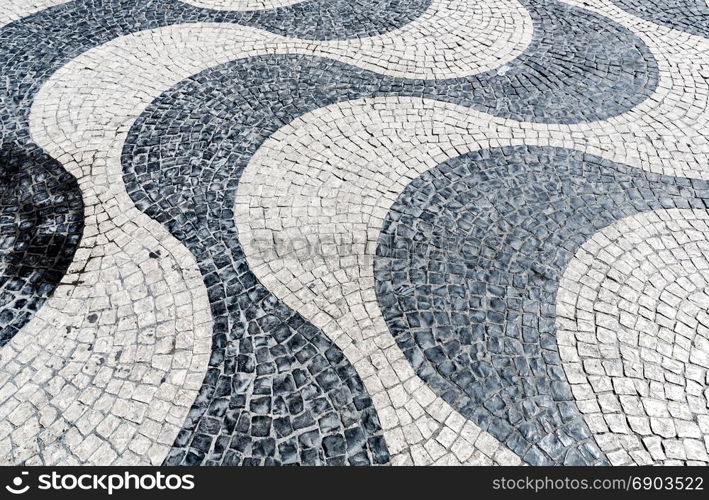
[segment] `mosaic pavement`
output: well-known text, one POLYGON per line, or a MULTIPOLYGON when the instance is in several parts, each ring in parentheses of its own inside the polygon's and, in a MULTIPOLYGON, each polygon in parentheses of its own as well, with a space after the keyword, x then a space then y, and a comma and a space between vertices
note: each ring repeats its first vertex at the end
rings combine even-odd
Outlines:
POLYGON ((6 0, 0 6, 0 445, 1 464, 306 465, 709 465, 709 5, 703 0, 6 0))

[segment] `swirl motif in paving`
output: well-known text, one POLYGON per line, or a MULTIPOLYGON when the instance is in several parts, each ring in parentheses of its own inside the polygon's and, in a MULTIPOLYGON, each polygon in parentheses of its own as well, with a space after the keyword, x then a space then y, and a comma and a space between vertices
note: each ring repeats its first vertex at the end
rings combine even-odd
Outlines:
MULTIPOLYGON (((2 356, 9 360, 19 350, 21 362, 4 366, 11 378, 41 373, 47 358, 41 349, 64 352, 72 362, 70 371, 49 377, 60 392, 11 385, 6 389, 14 398, 7 401, 3 410, 19 417, 9 420, 15 428, 8 435, 6 461, 125 463, 163 460, 165 443, 175 440, 175 423, 184 421, 183 404, 195 401, 195 384, 204 374, 204 321, 210 317, 202 304, 201 289, 183 293, 194 287, 191 271, 194 265, 156 228, 139 216, 135 220, 160 239, 160 244, 125 217, 115 215, 117 206, 130 206, 113 176, 119 159, 104 150, 101 161, 94 155, 89 163, 76 158, 66 164, 79 179, 92 181, 82 190, 91 225, 85 229, 81 259, 76 259, 72 275, 77 273, 76 289, 57 289, 51 302, 16 338, 2 356), (122 384, 125 388, 93 409, 97 391, 118 391, 122 384), (29 348, 26 333, 40 334, 39 350, 29 348), (68 335, 54 342, 51 334, 52 326, 65 328, 68 335), (135 318, 130 310, 111 314, 111 307, 127 307, 133 301, 135 318), (76 366, 93 364, 92 369, 77 378, 76 366), (108 331, 126 336, 119 341, 103 339, 108 331), (146 258, 158 260, 163 268, 139 264, 146 258), (171 275, 167 268, 182 269, 182 276, 171 275), (148 409, 146 398, 162 402, 148 409), (140 335, 131 337, 129 328, 137 328, 140 335), (62 389, 68 378, 73 390, 62 389), (72 308, 65 301, 68 294, 74 302, 72 308), (114 299, 122 288, 126 296, 114 299), (166 282, 158 281, 162 270, 166 282), (141 274, 145 275, 147 283, 141 284, 141 274), (74 428, 88 419, 89 424, 74 428), (52 409, 45 412, 47 402, 52 409)), ((297 459, 306 463, 324 461, 322 449, 312 458, 312 446, 324 448, 329 462, 337 463, 345 447, 344 435, 327 437, 313 446, 311 436, 303 436, 300 448, 307 448, 297 459)), ((377 445, 377 461, 386 461, 386 446, 374 437, 362 444, 365 434, 348 428, 347 444, 353 463, 362 463, 358 450, 377 445)), ((332 424, 331 404, 317 399, 313 403, 323 415, 320 424, 325 431, 350 425, 352 417, 344 414, 332 424)), ((273 440, 265 439, 249 448, 246 463, 257 463, 274 454, 273 440)), ((8 64, 13 71, 32 73, 38 69, 46 71, 52 62, 40 59, 41 43, 24 67, 8 64)), ((33 310, 61 279, 61 266, 50 276, 57 281, 30 290, 33 310)), ((105 25, 118 21, 107 14, 84 40, 86 49, 100 41, 105 25)), ((338 376, 358 391, 342 357, 327 353, 340 370, 338 376)), ((263 429, 253 431, 253 436, 270 432, 270 416, 260 416, 262 405, 253 421, 263 429)), ((36 89, 22 85, 12 103, 31 100, 36 89)), ((30 317, 26 314, 15 318, 6 340, 30 317)), ((332 370, 320 374, 323 387, 332 388, 332 370)), ((29 34, 36 25, 36 17, 18 30, 29 34)), ((291 443, 281 443, 282 454, 291 460, 291 443)), ((357 400, 358 409, 348 409, 356 414, 370 405, 364 400, 357 400)), ((303 375, 295 382, 302 391, 312 395, 311 387, 303 388, 303 375)), ((294 345, 304 363, 309 350, 294 345)), ((342 394, 330 395, 338 406, 344 405, 342 394)), ((148 27, 133 20, 127 31, 148 27)), ((28 106, 16 106, 17 113, 26 118, 28 106)), ((322 360, 312 360, 310 369, 321 370, 322 360)), ((65 173, 64 189, 71 188, 72 177, 65 173)), ((369 430, 377 428, 376 416, 370 416, 369 430)), ((52 56, 56 62, 65 54, 53 49, 52 56)), ((313 423, 304 415, 300 429, 313 423)), ((61 240, 46 246, 56 252, 61 240)), ((351 12, 351 6, 340 4, 340 11, 351 12)), ((235 462, 233 450, 225 458, 231 463, 235 462)), ((81 9, 87 6, 75 3, 67 8, 81 9)), ((392 20, 386 14, 374 22, 392 20)), ((186 463, 194 462, 194 454, 186 456, 186 463)), ((13 43, 23 37, 10 33, 13 43)), ((293 381, 280 381, 286 390, 293 381)), ((72 33, 60 29, 58 38, 72 33)), ((42 84, 42 78, 35 78, 33 85, 42 84)), ((21 295, 17 304, 28 302, 21 295)), ((367 13, 367 4, 357 5, 367 13)), ((44 146, 57 149, 50 141, 44 146)), ((24 255, 25 266, 32 262, 24 255)), ((130 8, 120 13, 131 15, 130 8)), ((21 229, 31 230, 25 222, 21 229)))
MULTIPOLYGON (((115 122, 116 117, 111 118, 99 113, 92 112, 89 119, 85 122, 83 120, 79 121, 80 126, 94 131, 87 135, 72 133, 63 136, 59 135, 55 135, 51 140, 47 137, 43 137, 41 141, 44 146, 54 151, 54 155, 71 154, 75 157, 80 156, 82 151, 92 150, 96 150, 98 155, 102 157, 108 154, 108 162, 113 164, 114 160, 113 155, 114 151, 104 152, 105 146, 101 138, 96 136, 94 126, 101 127, 109 123, 108 132, 115 134, 116 130, 109 125, 115 122)), ((71 78, 84 84, 82 80, 84 76, 88 74, 90 79, 92 78, 93 66, 86 61, 77 61, 80 71, 76 72, 74 68, 69 65, 56 76, 57 81, 61 81, 70 74, 71 78)), ((189 461, 199 460, 204 457, 204 452, 202 448, 206 442, 208 447, 214 444, 214 440, 205 440, 204 438, 209 435, 202 430, 204 429, 198 429, 202 433, 195 442, 192 438, 195 436, 189 436, 188 442, 200 446, 193 449, 194 453, 183 453, 180 458, 185 458, 189 461)), ((36 104, 35 109, 40 110, 43 108, 41 103, 46 101, 43 94, 38 101, 41 104, 36 104)), ((233 433, 234 426, 227 420, 222 429, 230 429, 233 433)), ((194 61, 194 64, 206 64, 200 52, 199 58, 194 61)), ((61 92, 62 86, 56 87, 48 84, 47 89, 51 96, 52 89, 56 88, 61 92)), ((229 450, 227 454, 229 462, 233 462, 234 458, 233 450, 229 450)), ((176 75, 180 75, 184 71, 184 67, 176 67, 176 75)), ((169 78, 175 78, 169 72, 161 71, 163 78, 166 74, 169 78)), ((127 61, 130 65, 131 71, 134 72, 136 67, 132 61, 127 61)), ((253 460, 258 461, 264 457, 260 455, 254 458, 249 456, 249 460, 253 460)), ((121 102, 120 110, 124 110, 125 101, 120 100, 114 102, 121 102)), ((42 129, 36 131, 37 138, 42 136, 42 129)), ((148 64, 147 66, 151 71, 155 71, 155 66, 148 64)), ((223 447, 220 443, 221 451, 217 451, 216 455, 224 453, 223 447)), ((68 105, 71 102, 61 98, 60 101, 68 105)), ((115 144, 120 143, 120 133, 118 138, 115 139, 115 144)), ((218 415, 227 419, 231 415, 218 415)), ((211 431, 216 428, 213 425, 207 429, 211 431)), ((268 452, 271 452, 274 448, 269 445, 268 452)), ((305 447, 309 447, 310 441, 306 441, 305 447)), ((101 102, 111 102, 111 99, 106 99, 101 102)), ((54 116, 50 114, 50 120, 54 120, 54 116)), ((110 139, 108 143, 114 143, 114 139, 110 139)), ((184 66, 185 61, 181 60, 181 66, 184 66)), ((156 79, 151 79, 151 83, 155 83, 156 79)), ((204 413, 203 407, 199 412, 204 413)), ((259 449, 258 454, 264 453, 259 449)), ((104 60, 100 56, 98 60, 104 60)), ((115 115, 115 109, 111 110, 115 115)), ((88 164, 85 168, 91 168, 88 164)), ((214 411, 220 411, 220 407, 214 411)), ((240 428, 237 432, 243 432, 240 428)), ((215 460, 213 455, 210 459, 215 460)), ((221 37, 216 39, 221 41, 221 37)), ((87 58, 91 55, 87 53, 87 58)), ((209 388, 209 384, 204 387, 209 388)))
MULTIPOLYGON (((500 464, 705 463, 706 340, 701 328, 703 227, 699 222, 705 207, 707 90, 702 21, 684 1, 669 20, 666 1, 639 9, 621 1, 489 0, 356 1, 136 0, 13 1, 0 20, 0 65, 5 76, 0 119, 4 175, 1 190, 2 273, 0 308, 2 379, 0 458, 4 463, 93 464, 500 464), (645 286, 641 305, 660 314, 656 344, 631 343, 632 335, 589 337, 581 299, 569 311, 561 300, 570 297, 585 249, 603 259, 592 243, 628 220, 658 214, 678 240, 662 240, 678 264, 655 247, 674 274, 660 292, 645 286), (496 253, 481 242, 539 233, 496 253), (460 286, 439 294, 441 278, 460 286), (644 377, 627 359, 642 358, 644 377), (686 248, 694 268, 679 253, 686 248), (653 399, 640 409, 635 399, 653 399)), ((608 314, 611 285, 604 284, 594 304, 608 314)))

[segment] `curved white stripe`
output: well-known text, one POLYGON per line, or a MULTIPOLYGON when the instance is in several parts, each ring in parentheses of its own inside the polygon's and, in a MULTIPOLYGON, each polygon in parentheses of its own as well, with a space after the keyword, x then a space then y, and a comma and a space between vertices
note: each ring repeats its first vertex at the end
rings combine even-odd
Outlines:
POLYGON ((706 166, 709 151, 706 133, 708 94, 703 55, 709 46, 705 40, 689 35, 679 36, 671 30, 657 31, 655 26, 619 12, 611 12, 613 19, 626 25, 644 39, 657 58, 661 74, 660 85, 649 99, 623 115, 600 122, 574 125, 551 125, 513 122, 449 104, 394 98, 337 104, 302 117, 272 136, 259 150, 241 178, 236 211, 240 234, 250 263, 260 280, 274 293, 333 337, 346 336, 365 339, 372 335, 386 337, 386 330, 374 298, 371 258, 382 220, 393 200, 413 177, 449 158, 475 149, 525 143, 573 148, 659 173, 709 177, 706 166), (285 248, 302 248, 302 240, 321 244, 342 238, 356 243, 347 257, 296 254, 261 255, 263 241, 281 241, 285 248), (312 206, 323 207, 322 212, 305 209, 312 206))
POLYGON ((220 10, 248 11, 255 10, 264 10, 273 9, 305 2, 307 0, 179 0, 181 2, 199 7, 220 10))
MULTIPOLYGON (((527 12, 514 0, 464 1, 436 0, 420 18, 398 30, 376 36, 345 40, 316 41, 285 37, 262 30, 234 24, 204 23, 177 25, 140 32, 116 39, 86 53, 75 60, 96 60, 97 54, 114 58, 119 68, 97 66, 92 70, 129 79, 129 85, 135 79, 143 77, 144 73, 134 76, 123 70, 125 61, 147 61, 163 66, 182 67, 180 73, 193 72, 230 60, 263 54, 282 53, 295 53, 327 57, 386 75, 413 78, 441 79, 467 75, 498 67, 518 56, 530 43, 532 35, 532 22, 527 12), (183 66, 179 61, 180 57, 187 60, 183 66)), ((149 64, 140 64, 147 72, 149 64)))
MULTIPOLYGON (((379 231, 391 205, 411 180, 449 158, 480 148, 536 142, 518 125, 451 104, 423 99, 384 97, 339 103, 309 113, 277 131, 261 146, 241 176, 234 210, 240 238, 251 269, 269 290, 333 339, 349 358, 362 377, 379 413, 388 443, 397 441, 392 435, 407 434, 412 415, 404 404, 410 400, 416 401, 414 418, 427 418, 428 404, 441 407, 458 419, 464 418, 422 384, 394 340, 380 312, 374 289, 373 258, 379 231), (418 400, 422 390, 427 400, 418 400)), ((389 449, 403 461, 425 455, 426 435, 412 438, 407 445, 389 449)), ((437 433, 455 436, 455 430, 434 417, 427 419, 437 433)), ((563 145, 552 139, 538 139, 539 144, 563 145)), ((500 444, 484 432, 486 442, 500 444)), ((465 457, 455 457, 465 464, 465 457)))
POLYGON ((452 78, 487 71, 501 66, 521 54, 531 41, 533 33, 533 22, 527 11, 515 0, 432 0, 431 4, 419 18, 401 28, 384 34, 352 40, 321 42, 320 46, 321 54, 383 74, 412 78, 439 79, 452 78))
POLYGON ((579 407, 598 443, 613 465, 709 465, 709 391, 706 387, 709 368, 709 211, 675 209, 644 213, 629 217, 603 229, 582 245, 566 268, 557 293, 557 339, 564 367, 579 407))
MULTIPOLYGON (((64 151, 51 139, 52 128, 31 131, 33 140, 61 162, 79 181, 85 206, 85 229, 73 262, 59 286, 31 321, 0 352, 0 417, 3 421, 0 462, 7 464, 160 464, 172 445, 201 386, 211 351, 211 315, 206 291, 194 257, 158 223, 137 210, 124 189, 120 152, 124 135, 115 129, 79 150, 64 151)), ((59 109, 63 101, 36 99, 32 112, 45 122, 72 120, 59 109)), ((83 101, 85 107, 97 103, 90 98, 83 101)))
MULTIPOLYGON (((90 71, 78 72, 69 67, 62 69, 43 90, 35 101, 31 116, 33 139, 51 154, 65 162, 66 166, 83 181, 82 186, 92 189, 95 184, 121 187, 121 200, 115 205, 121 207, 132 206, 123 192, 120 176, 114 175, 107 181, 100 177, 88 178, 104 157, 120 173, 119 155, 122 144, 133 120, 152 99, 152 95, 144 93, 137 99, 125 99, 98 94, 92 99, 79 90, 84 78, 90 71), (90 113, 90 117, 78 119, 82 112, 90 113), (75 118, 70 120, 67 114, 73 110, 75 118), (70 125, 75 130, 66 130, 70 125)), ((413 395, 411 401, 401 400, 403 385, 399 383, 385 394, 374 398, 383 425, 387 426, 394 418, 399 422, 409 418, 408 426, 386 430, 388 448, 395 456, 394 463, 455 463, 488 464, 492 463, 511 464, 519 462, 517 458, 488 435, 455 413, 417 378, 409 378, 404 387, 413 395), (381 397, 394 397, 398 394, 399 409, 388 408, 381 403, 381 397), (441 443, 450 446, 455 440, 454 453, 445 453, 441 443), (437 421, 445 421, 443 428, 437 421), (411 416, 402 417, 401 412, 411 416)), ((391 358, 398 353, 398 348, 382 349, 367 353, 367 366, 359 358, 363 353, 342 345, 340 340, 340 344, 365 379, 371 379, 367 388, 372 388, 372 377, 387 386, 401 374, 411 370, 403 357, 391 358)), ((130 218, 150 227, 153 234, 163 234, 156 224, 132 209, 128 212, 130 218)), ((16 338, 19 343, 34 331, 34 326, 28 325, 16 338)), ((187 75, 179 73, 158 72, 178 82, 187 75)), ((173 82, 150 78, 151 85, 168 86, 173 82)), ((44 308, 50 316, 53 309, 50 302, 44 308)), ((83 296, 91 297, 98 292, 87 290, 83 296)), ((119 86, 121 82, 111 80, 110 85, 119 86)), ((100 463, 106 463, 106 457, 100 456, 100 463)), ((44 315, 39 315, 35 322, 41 322, 44 315)), ((92 199, 86 192, 85 199, 92 199)), ((153 87, 155 94, 160 90, 153 87)))
MULTIPOLYGON (((128 209, 119 195, 112 200, 86 187, 87 227, 73 267, 35 317, 0 351, 2 439, 0 443, 0 463, 38 465, 159 465, 169 451, 201 386, 211 350, 211 318, 206 293, 192 257, 157 225, 135 210, 128 209), (161 254, 156 260, 148 253, 161 254)), ((91 174, 80 177, 84 186, 112 177, 91 174)))
POLYGON ((72 0, 3 0, 3 4, 0 10, 0 28, 14 21, 48 8, 66 3, 72 0))
MULTIPOLYGON (((450 436, 450 443, 460 441, 459 430, 437 416, 443 409, 453 423, 466 420, 420 381, 394 340, 381 315, 374 290, 373 257, 379 231, 390 205, 414 177, 476 144, 490 143, 485 134, 494 135, 494 128, 485 128, 473 138, 466 126, 476 121, 466 116, 467 109, 435 101, 392 97, 350 101, 315 110, 279 130, 261 146, 240 178, 235 214, 241 242, 250 267, 265 287, 333 339, 352 362, 372 396, 384 430, 385 437, 395 461, 420 464, 431 463, 437 458, 426 453, 437 435, 450 436), (432 436, 412 433, 412 424, 430 429, 432 436), (397 438, 406 435, 407 442, 397 438)), ((478 455, 490 454, 486 448, 503 449, 497 440, 468 421, 467 428, 485 439, 483 444, 470 442, 466 447, 467 454, 451 454, 451 461, 465 464, 478 455)), ((504 460, 512 460, 511 452, 504 460)))

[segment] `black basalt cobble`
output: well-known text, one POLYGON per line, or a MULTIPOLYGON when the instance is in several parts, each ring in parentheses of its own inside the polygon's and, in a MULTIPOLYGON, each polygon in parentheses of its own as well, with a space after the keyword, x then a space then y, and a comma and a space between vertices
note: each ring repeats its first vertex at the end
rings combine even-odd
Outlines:
POLYGON ((337 363, 328 361, 327 354, 338 349, 317 330, 284 306, 259 285, 243 263, 237 265, 235 252, 222 247, 225 257, 211 265, 212 271, 221 273, 225 280, 209 288, 213 310, 223 310, 215 320, 213 352, 204 385, 165 464, 205 465, 267 465, 290 464, 368 465, 388 462, 388 452, 381 437, 377 415, 357 373, 342 355, 337 363), (337 444, 352 432, 367 438, 360 448, 350 450, 337 444), (329 384, 320 383, 321 378, 328 378, 329 384))
POLYGON ((471 153, 448 161, 416 178, 395 201, 382 227, 375 260, 376 291, 381 309, 392 334, 419 376, 448 403, 505 444, 529 464, 587 465, 606 462, 577 408, 560 360, 555 337, 555 308, 557 287, 566 265, 577 250, 592 234, 620 219, 644 211, 674 208, 709 208, 709 182, 652 174, 572 150, 533 147, 507 147, 471 153))
MULTIPOLYGON (((198 226, 189 225, 190 237, 180 231, 188 248, 197 256, 207 287, 214 317, 213 350, 204 384, 165 464, 250 465, 304 464, 355 465, 380 464, 388 462, 388 454, 375 411, 360 379, 347 359, 323 334, 281 303, 261 286, 249 270, 235 233, 232 219, 204 221, 205 214, 194 219, 198 226), (347 449, 335 443, 343 442, 347 432, 365 436, 362 447, 347 449)), ((207 195, 215 211, 228 215, 231 211, 233 193, 226 196, 220 191, 207 195)), ((217 176, 214 186, 225 186, 217 176)), ((180 216, 169 227, 184 220, 180 216)))
POLYGON ((614 4, 632 14, 657 24, 707 38, 709 34, 709 6, 705 0, 611 0, 614 4))

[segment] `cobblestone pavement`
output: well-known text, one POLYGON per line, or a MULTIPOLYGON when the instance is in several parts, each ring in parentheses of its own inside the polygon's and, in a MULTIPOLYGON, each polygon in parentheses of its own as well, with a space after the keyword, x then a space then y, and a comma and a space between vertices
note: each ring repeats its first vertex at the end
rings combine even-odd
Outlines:
POLYGON ((3 0, 0 14, 0 464, 370 465, 596 465, 709 464, 709 6, 697 0, 3 0))

